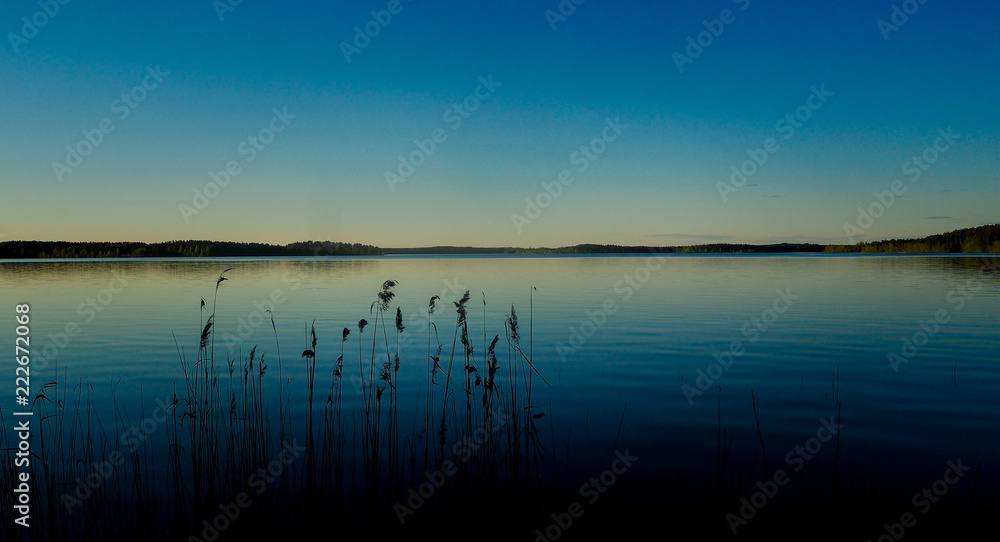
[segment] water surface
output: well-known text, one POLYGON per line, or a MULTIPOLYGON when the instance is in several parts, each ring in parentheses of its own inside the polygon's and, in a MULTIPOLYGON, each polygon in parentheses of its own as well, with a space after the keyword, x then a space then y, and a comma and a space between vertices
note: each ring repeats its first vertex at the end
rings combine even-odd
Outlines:
MULTIPOLYGON (((515 310, 521 323, 522 342, 550 387, 534 380, 535 403, 546 413, 547 444, 558 453, 564 483, 571 488, 604 469, 615 447, 642 458, 628 475, 627 490, 668 499, 706 498, 717 473, 719 426, 732 438, 729 460, 750 483, 764 477, 751 393, 755 397, 770 470, 798 465, 793 454, 839 412, 840 440, 826 443, 802 465, 797 492, 829 492, 835 457, 842 491, 911 494, 940 477, 948 459, 983 466, 976 490, 980 502, 1000 503, 1000 402, 1000 348, 998 259, 943 256, 646 256, 300 258, 223 260, 25 261, 0 263, 0 307, 31 303, 34 388, 50 381, 91 386, 96 409, 111 420, 112 401, 134 410, 183 388, 182 360, 196 355, 200 330, 215 307, 215 357, 244 360, 255 345, 269 363, 268 375, 280 375, 290 386, 294 418, 299 424, 307 412, 302 351, 309 347, 307 328, 314 325, 317 333, 317 406, 325 400, 344 326, 352 330, 345 347, 345 380, 359 372, 358 320, 374 321, 372 304, 384 280, 397 280, 390 319, 400 307, 406 328, 400 336, 400 405, 413 405, 412 428, 421 415, 427 365, 428 321, 435 323, 447 355, 455 336, 454 302, 469 290, 469 331, 478 364, 495 334, 504 345, 504 320, 515 310), (444 303, 428 318, 428 300, 436 294, 444 303), (215 280, 230 267, 217 291, 215 280)), ((358 410, 362 397, 345 391, 345 412, 358 410)), ((959 495, 970 496, 972 480, 955 487, 959 495)), ((12 340, 13 324, 2 334, 12 340)))

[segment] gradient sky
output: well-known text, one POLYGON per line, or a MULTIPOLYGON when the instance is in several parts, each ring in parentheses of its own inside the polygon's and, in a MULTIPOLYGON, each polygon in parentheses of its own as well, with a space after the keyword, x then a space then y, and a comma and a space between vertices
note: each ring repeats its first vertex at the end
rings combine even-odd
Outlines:
POLYGON ((683 244, 699 242, 847 242, 844 228, 897 178, 907 190, 858 240, 919 236, 998 221, 1000 164, 999 3, 928 1, 885 39, 878 20, 891 21, 894 1, 811 2, 746 0, 673 3, 587 0, 553 28, 546 10, 559 11, 560 2, 472 2, 405 0, 386 26, 348 61, 341 50, 389 1, 327 2, 244 0, 220 18, 213 0, 158 2, 72 0, 44 18, 37 0, 7 0, 0 7, 0 123, 0 239, 152 241, 203 239, 281 243, 323 239, 396 247, 433 245, 558 246, 588 242, 626 244, 683 244), (781 145, 743 186, 723 200, 718 185, 771 136, 781 145), (934 144, 939 130, 950 127, 962 136, 915 182, 903 172, 905 162, 934 144), (406 181, 391 190, 384 175, 440 128, 446 137, 406 181), (107 117, 114 128, 61 182, 52 167, 107 117), (512 219, 566 168, 575 179, 530 223, 517 230, 512 219), (185 217, 179 209, 234 159, 242 169, 198 214, 185 217), (726 8, 736 17, 680 72, 674 58, 726 8), (602 134, 609 117, 629 126, 582 173, 573 153, 602 134), (807 103, 811 88, 824 86, 832 95, 786 140, 775 123, 807 103), (239 145, 271 124, 274 108, 296 115, 250 163, 239 145), (501 83, 457 129, 445 111, 474 93, 482 76, 501 83), (116 100, 142 83, 148 66, 170 73, 125 118, 116 100), (46 21, 32 37, 21 40, 24 18, 46 21))

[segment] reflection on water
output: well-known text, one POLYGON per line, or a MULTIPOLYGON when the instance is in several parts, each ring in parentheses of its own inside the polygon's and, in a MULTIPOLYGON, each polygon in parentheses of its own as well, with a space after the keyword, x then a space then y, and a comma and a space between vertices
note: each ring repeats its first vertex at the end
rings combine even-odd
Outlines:
MULTIPOLYGON (((801 465, 803 472, 830 472, 836 457, 842 491, 863 488, 910 493, 939 476, 945 461, 961 457, 967 463, 1000 466, 1000 403, 1000 361, 999 260, 974 257, 836 256, 640 256, 628 257, 416 257, 178 261, 53 261, 0 263, 0 307, 31 303, 35 381, 91 384, 98 410, 110 411, 112 399, 127 406, 170 396, 183 379, 180 358, 194 357, 206 315, 216 306, 215 356, 244 359, 254 346, 276 360, 276 342, 286 363, 282 375, 292 390, 306 382, 301 352, 309 346, 306 328, 316 322, 317 388, 326 390, 341 344, 341 330, 372 316, 371 306, 384 279, 398 280, 391 309, 400 307, 406 327, 400 342, 399 404, 421 405, 429 330, 436 329, 445 343, 455 331, 454 301, 470 290, 469 332, 474 354, 480 361, 494 334, 503 337, 505 319, 515 307, 536 366, 552 387, 537 386, 535 404, 546 405, 554 446, 569 451, 566 480, 601 469, 614 442, 644 458, 630 472, 632 490, 675 499, 705 495, 716 476, 720 428, 731 438, 730 462, 746 466, 746 477, 762 478, 758 419, 771 467, 799 465, 794 451, 840 412, 841 429, 838 452, 825 445, 801 465), (445 303, 433 316, 426 314, 431 295, 445 303), (216 278, 229 266, 230 270, 215 296, 216 278)), ((976 499, 1000 503, 1000 478, 984 467, 976 499)), ((290 402, 293 420, 302 420, 308 407, 301 393, 290 402)), ((363 397, 345 392, 345 412, 358 411, 363 397)), ((830 491, 828 479, 800 490, 830 491)), ((353 334, 345 347, 358 349, 353 334)))

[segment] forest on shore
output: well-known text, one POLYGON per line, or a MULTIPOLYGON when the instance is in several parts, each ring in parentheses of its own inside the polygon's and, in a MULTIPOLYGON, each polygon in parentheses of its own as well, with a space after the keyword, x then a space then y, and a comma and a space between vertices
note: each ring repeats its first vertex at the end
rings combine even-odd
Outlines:
POLYGON ((173 241, 161 243, 119 242, 58 242, 36 241, 11 241, 0 243, 0 259, 65 258, 139 258, 154 257, 165 258, 254 257, 321 256, 362 256, 383 255, 382 250, 375 246, 351 243, 310 241, 279 245, 251 243, 208 241, 173 241))
POLYGON ((373 256, 417 254, 441 255, 458 254, 625 254, 647 253, 668 254, 810 253, 916 253, 939 254, 972 253, 1000 254, 1000 223, 958 230, 917 239, 894 239, 845 245, 786 243, 761 245, 720 243, 684 246, 634 246, 583 244, 557 248, 467 247, 444 246, 411 248, 382 248, 371 245, 325 241, 305 241, 283 245, 195 240, 157 243, 122 242, 9 241, 0 243, 0 259, 87 258, 170 258, 373 256))

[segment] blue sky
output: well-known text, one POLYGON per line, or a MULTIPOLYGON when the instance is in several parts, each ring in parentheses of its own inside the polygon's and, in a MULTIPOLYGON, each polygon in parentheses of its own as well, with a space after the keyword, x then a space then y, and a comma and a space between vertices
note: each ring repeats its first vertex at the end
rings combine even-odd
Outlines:
POLYGON ((703 242, 848 242, 845 223, 854 227, 855 240, 918 236, 998 221, 1000 172, 999 41, 1000 6, 995 2, 891 1, 804 2, 727 0, 678 4, 606 0, 473 3, 425 0, 330 2, 244 0, 227 10, 228 1, 186 0, 169 3, 11 0, 0 6, 0 123, 0 239, 151 241, 205 239, 282 243, 321 239, 403 247, 432 245, 559 246, 579 243, 680 244, 703 242), (935 159, 913 180, 911 157, 925 155, 935 159), (902 182, 890 205, 875 204, 896 178, 902 182), (731 184, 733 166, 754 172, 739 185, 731 184), (794 132, 780 120, 799 114, 794 132), (957 136, 945 142, 938 133, 949 128, 957 136), (880 216, 860 219, 858 207, 880 216), (356 41, 356 27, 373 34, 356 41), (67 146, 85 155, 75 162, 67 146), (228 164, 237 175, 220 176, 228 164), (822 88, 824 101, 809 96, 822 88))

